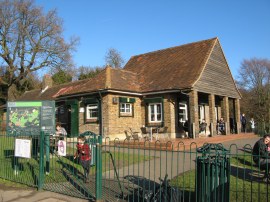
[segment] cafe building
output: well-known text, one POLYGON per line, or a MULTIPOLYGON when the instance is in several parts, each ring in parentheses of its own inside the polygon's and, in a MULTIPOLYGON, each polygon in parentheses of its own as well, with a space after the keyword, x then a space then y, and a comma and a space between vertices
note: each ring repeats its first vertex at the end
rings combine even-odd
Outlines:
POLYGON ((237 88, 225 56, 218 38, 209 39, 133 56, 122 69, 108 66, 101 72, 93 78, 73 82, 55 86, 52 85, 52 81, 49 75, 44 76, 42 89, 27 91, 17 101, 42 100, 54 100, 56 104, 56 121, 61 122, 71 137, 75 136, 86 131, 91 131, 104 137, 125 139, 127 131, 135 131, 142 135, 153 132, 152 129, 156 129, 171 139, 184 137, 197 138, 204 136, 214 136, 218 134, 217 127, 218 120, 222 117, 225 123, 225 134, 240 132, 240 101, 241 96, 237 88), (206 122, 206 128, 201 132, 200 127, 201 122, 206 122))

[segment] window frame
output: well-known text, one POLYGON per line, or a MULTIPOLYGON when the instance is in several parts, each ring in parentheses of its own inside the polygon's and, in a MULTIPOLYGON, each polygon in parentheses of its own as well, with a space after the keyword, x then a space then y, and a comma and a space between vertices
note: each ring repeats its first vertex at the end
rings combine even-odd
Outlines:
POLYGON ((120 117, 132 117, 133 115, 133 110, 134 106, 133 108, 133 103, 124 102, 120 102, 119 105, 119 113, 120 117), (128 110, 127 106, 129 105, 130 106, 129 111, 128 113, 127 109, 128 110), (124 108, 122 108, 122 105, 124 105, 124 108), (124 111, 120 111, 123 109, 124 109, 124 111))
POLYGON ((205 120, 205 105, 200 105, 198 106, 198 110, 199 114, 198 112, 199 118, 198 116, 199 120, 200 124, 202 121, 203 120, 205 120))
POLYGON ((188 108, 187 103, 179 102, 178 115, 178 119, 179 123, 183 123, 184 124, 186 120, 187 122, 188 118, 188 108), (182 121, 181 118, 181 114, 184 118, 182 121), (185 113, 181 113, 180 110, 183 110, 184 112, 185 113))
POLYGON ((97 122, 99 117, 99 107, 98 103, 89 103, 85 105, 85 120, 86 124, 88 122, 97 122), (91 118, 90 114, 91 116, 91 111, 90 113, 89 108, 96 109, 96 112, 95 112, 97 116, 93 117, 93 115, 91 118))
POLYGON ((157 102, 159 103, 149 103, 148 106, 148 119, 149 123, 162 123, 163 121, 163 106, 162 102, 157 102), (153 116, 154 114, 154 120, 151 119, 152 115, 151 105, 152 106, 154 106, 154 111, 153 116), (160 105, 160 112, 157 112, 158 108, 157 106, 160 105), (160 113, 160 120, 158 120, 158 116, 160 113))

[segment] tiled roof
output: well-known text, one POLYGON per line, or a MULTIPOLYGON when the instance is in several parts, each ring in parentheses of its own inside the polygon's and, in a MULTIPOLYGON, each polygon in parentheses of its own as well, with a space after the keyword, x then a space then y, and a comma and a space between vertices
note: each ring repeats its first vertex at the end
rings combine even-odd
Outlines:
POLYGON ((112 68, 108 66, 94 78, 86 80, 83 84, 79 85, 78 85, 72 89, 71 89, 61 95, 66 95, 82 93, 92 92, 105 89, 110 89, 128 91, 133 91, 137 92, 140 91, 140 88, 136 73, 117 68, 112 68))
POLYGON ((117 69, 119 68, 114 69, 110 67, 106 67, 106 68, 93 78, 78 81, 64 84, 51 87, 43 91, 41 89, 29 91, 25 92, 17 101, 36 100, 54 100, 61 97, 69 95, 74 95, 84 93, 96 92, 97 90, 111 89, 136 92, 140 92, 139 85, 137 80, 137 76, 135 73, 127 71, 122 69, 117 69))
POLYGON ((199 77, 211 52, 212 49, 218 39, 214 38, 212 39, 206 40, 175 47, 170 48, 135 56, 131 58, 125 66, 124 69, 136 73, 138 76, 139 83, 141 84, 141 91, 145 92, 150 91, 164 90, 171 89, 180 89, 191 88, 199 77))
POLYGON ((63 96, 94 92, 101 90, 108 89, 132 92, 144 92, 177 89, 182 89, 191 88, 198 79, 215 44, 218 39, 214 38, 212 39, 206 40, 175 47, 169 48, 135 56, 130 59, 123 69, 107 67, 93 78, 78 81, 51 87, 42 93, 41 90, 35 90, 27 92, 17 100, 53 100, 63 96))
POLYGON ((78 85, 80 85, 85 81, 81 80, 79 81, 77 81, 59 85, 54 86, 42 91, 42 89, 38 89, 25 92, 22 96, 17 99, 17 101, 21 101, 36 100, 54 100, 64 92, 65 92, 65 89, 71 89, 77 86, 78 85))
POLYGON ((140 85, 137 74, 126 70, 124 69, 111 69, 111 88, 114 89, 126 91, 132 91, 139 92, 141 91, 140 86, 140 85))

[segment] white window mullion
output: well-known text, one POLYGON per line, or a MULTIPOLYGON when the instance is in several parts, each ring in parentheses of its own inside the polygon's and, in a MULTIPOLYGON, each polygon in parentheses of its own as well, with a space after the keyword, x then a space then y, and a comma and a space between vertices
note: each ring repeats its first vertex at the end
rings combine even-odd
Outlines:
POLYGON ((120 106, 120 113, 123 114, 132 114, 132 105, 129 103, 121 103, 120 106))
POLYGON ((161 122, 162 120, 162 107, 161 103, 154 103, 152 104, 153 103, 149 104, 148 110, 149 114, 148 117, 150 122, 161 122))
POLYGON ((185 103, 179 103, 179 122, 184 123, 188 120, 188 113, 187 104, 185 103))

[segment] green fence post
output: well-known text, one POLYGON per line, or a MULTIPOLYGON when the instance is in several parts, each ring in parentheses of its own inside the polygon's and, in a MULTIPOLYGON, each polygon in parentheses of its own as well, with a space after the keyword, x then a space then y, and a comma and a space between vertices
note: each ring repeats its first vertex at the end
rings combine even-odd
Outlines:
POLYGON ((14 155, 14 174, 17 175, 18 175, 19 171, 18 164, 18 157, 15 157, 14 155))
POLYGON ((98 136, 98 141, 96 147, 96 200, 97 202, 101 202, 102 200, 102 137, 100 136, 98 136))
POLYGON ((50 171, 50 139, 49 134, 45 134, 45 141, 46 145, 45 143, 46 158, 46 168, 45 166, 46 170, 46 175, 48 175, 50 171))
POLYGON ((45 132, 41 131, 40 136, 40 148, 39 163, 39 173, 38 186, 38 190, 41 190, 43 188, 44 176, 44 133, 45 132))
POLYGON ((210 202, 214 201, 223 202, 229 202, 230 180, 229 182, 230 174, 230 163, 229 158, 227 155, 230 151, 226 149, 220 144, 205 144, 205 145, 197 149, 197 152, 202 153, 202 156, 198 156, 196 159, 196 201, 199 202, 210 202))

